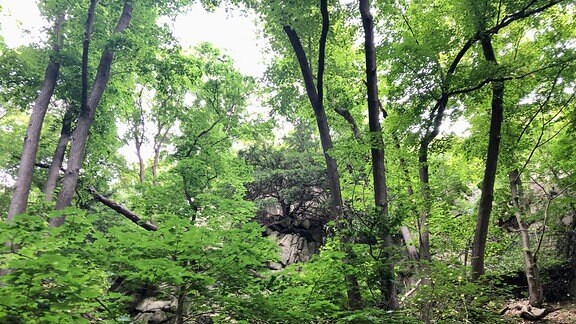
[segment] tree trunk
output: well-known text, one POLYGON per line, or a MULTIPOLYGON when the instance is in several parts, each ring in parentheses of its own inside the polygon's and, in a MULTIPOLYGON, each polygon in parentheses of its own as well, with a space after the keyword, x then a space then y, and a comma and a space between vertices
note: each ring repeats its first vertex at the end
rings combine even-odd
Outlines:
POLYGON ((380 214, 379 227, 379 232, 383 253, 380 261, 384 263, 381 268, 380 279, 382 297, 381 304, 383 308, 392 310, 399 307, 395 286, 394 275, 394 266, 391 255, 392 240, 390 230, 390 223, 388 207, 387 187, 385 167, 385 162, 384 145, 380 120, 380 103, 378 95, 378 87, 376 57, 376 52, 374 42, 373 17, 370 11, 370 7, 369 0, 360 0, 359 5, 365 36, 365 48, 368 107, 369 129, 370 127, 372 148, 371 149, 373 180, 374 182, 374 198, 375 206, 380 214))
MULTIPOLYGON (((330 131, 323 103, 323 81, 325 65, 325 49, 329 27, 329 17, 327 5, 327 0, 320 0, 320 8, 322 16, 322 30, 319 43, 318 64, 317 83, 315 88, 313 75, 300 39, 296 31, 288 25, 284 25, 283 29, 289 40, 297 58, 305 84, 305 88, 310 102, 314 111, 326 164, 329 182, 331 202, 331 219, 341 220, 342 214, 342 198, 340 184, 339 173, 336 160, 329 155, 329 152, 333 147, 330 131)), ((347 295, 350 309, 359 309, 362 305, 362 299, 357 279, 354 275, 346 274, 345 278, 347 285, 347 295)), ((348 244, 350 239, 345 237, 344 248, 348 258, 352 258, 353 254, 348 244)), ((345 258, 344 263, 349 262, 345 258)))
POLYGON ((321 143, 327 167, 331 197, 332 219, 336 219, 342 214, 342 203, 339 173, 336 160, 329 155, 329 151, 333 148, 332 140, 326 114, 324 108, 322 95, 320 89, 321 83, 321 74, 319 70, 318 75, 318 92, 314 84, 313 75, 307 62, 306 55, 296 31, 289 26, 284 26, 284 30, 288 37, 298 59, 302 74, 304 79, 306 91, 314 111, 318 129, 320 135, 321 143))
POLYGON ((419 176, 421 187, 421 193, 424 207, 417 222, 418 226, 419 242, 419 253, 421 260, 429 262, 431 261, 430 247, 429 228, 428 223, 432 205, 430 190, 429 178, 428 155, 428 149, 430 142, 427 140, 423 140, 420 145, 419 156, 419 176))
POLYGON ((162 147, 172 126, 167 123, 163 125, 158 119, 157 124, 157 132, 154 138, 153 148, 154 152, 153 160, 152 171, 153 184, 156 185, 157 181, 159 162, 161 150, 162 147))
MULTIPOLYGON (((412 241, 412 236, 408 227, 404 225, 400 227, 400 232, 405 245, 407 250, 409 260, 414 261, 418 261, 420 258, 418 253, 412 241)), ((413 196, 414 192, 410 180, 410 173, 405 159, 400 155, 399 162, 400 168, 402 169, 402 173, 403 179, 406 183, 406 188, 408 197, 413 196)), ((393 140, 395 144, 395 147, 399 152, 401 148, 400 141, 397 135, 393 134, 393 140)), ((398 208, 403 209, 403 205, 401 201, 398 208)))
POLYGON ((157 181, 158 169, 159 165, 160 151, 160 147, 155 145, 154 148, 154 154, 153 161, 152 172, 153 184, 156 185, 157 181))
MULTIPOLYGON (((63 209, 69 206, 72 202, 84 156, 84 152, 90 128, 99 102, 106 88, 110 75, 110 71, 114 56, 114 52, 111 48, 106 47, 101 57, 96 76, 92 89, 85 108, 80 113, 75 131, 74 130, 73 139, 70 151, 67 170, 62 181, 62 189, 59 195, 56 205, 57 210, 63 209)), ((128 26, 132 16, 132 7, 133 1, 129 0, 125 0, 123 10, 114 32, 116 34, 123 32, 128 26)), ((51 220, 51 226, 60 226, 65 220, 64 215, 51 220)))
POLYGON ((139 171, 139 180, 142 185, 145 180, 145 163, 144 159, 142 155, 142 146, 145 140, 145 121, 144 110, 143 106, 142 99, 144 88, 142 88, 139 93, 138 102, 138 114, 136 120, 129 121, 129 123, 133 123, 132 126, 133 138, 135 143, 136 153, 138 159, 139 171))
POLYGON ((177 324, 181 324, 185 323, 184 314, 185 310, 185 306, 186 292, 186 285, 183 285, 179 286, 178 291, 177 306, 175 314, 176 319, 175 322, 177 324))
POLYGON ((419 260, 419 256, 417 251, 415 247, 412 243, 412 237, 409 228, 406 226, 401 226, 400 228, 400 232, 403 240, 406 246, 406 250, 408 254, 408 257, 410 261, 417 261, 419 260))
POLYGON ((54 153, 48 172, 47 180, 44 188, 45 200, 49 202, 53 200, 53 196, 55 191, 63 162, 66 150, 71 137, 71 132, 72 122, 76 113, 76 109, 71 105, 69 105, 63 118, 59 140, 54 153))
POLYGON ((141 149, 142 143, 137 143, 136 146, 136 152, 139 163, 139 180, 141 184, 143 184, 145 179, 145 163, 142 154, 141 149))
POLYGON ((66 16, 62 15, 57 18, 54 27, 54 38, 53 52, 45 72, 44 80, 35 102, 30 119, 23 145, 23 149, 18 170, 17 180, 15 184, 15 188, 11 199, 7 219, 7 221, 11 221, 15 215, 26 212, 34 170, 41 132, 43 122, 59 76, 60 62, 58 56, 60 48, 61 28, 66 16))
MULTIPOLYGON (((504 84, 502 81, 494 81, 492 85, 491 113, 488 148, 484 174, 481 191, 482 191, 478 210, 477 223, 472 248, 471 262, 472 268, 472 280, 477 280, 484 272, 484 261, 486 242, 493 200, 494 184, 496 175, 500 141, 501 127, 503 120, 503 106, 504 84)), ((494 49, 493 49, 490 36, 486 35, 481 40, 482 47, 484 56, 487 61, 497 64, 494 49)))
POLYGON ((512 200, 515 210, 515 216, 517 221, 522 242, 522 248, 524 259, 526 275, 528 284, 529 296, 529 304, 534 307, 541 307, 543 302, 543 291, 536 259, 532 252, 528 231, 528 227, 522 218, 522 214, 526 213, 528 209, 524 195, 519 170, 515 170, 509 173, 509 183, 512 196, 512 200))

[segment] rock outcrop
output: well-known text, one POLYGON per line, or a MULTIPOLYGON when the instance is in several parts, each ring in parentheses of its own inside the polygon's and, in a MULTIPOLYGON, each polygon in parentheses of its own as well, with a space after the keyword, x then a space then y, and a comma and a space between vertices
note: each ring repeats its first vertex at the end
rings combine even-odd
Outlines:
POLYGON ((134 322, 139 323, 147 323, 152 324, 161 323, 165 323, 169 318, 175 311, 177 303, 175 299, 171 300, 157 300, 152 297, 148 297, 139 302, 135 308, 135 310, 137 313, 133 318, 134 322))

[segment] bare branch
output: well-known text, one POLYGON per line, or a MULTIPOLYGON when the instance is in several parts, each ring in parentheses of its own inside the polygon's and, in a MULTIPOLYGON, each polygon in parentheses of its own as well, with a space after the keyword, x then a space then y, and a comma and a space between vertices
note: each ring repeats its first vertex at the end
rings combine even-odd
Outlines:
POLYGON ((548 216, 548 212, 550 205, 553 200, 561 195, 565 192, 571 187, 575 186, 576 184, 576 183, 572 183, 553 196, 547 195, 548 197, 546 207, 544 213, 543 227, 539 238, 537 247, 534 253, 534 258, 536 258, 539 251, 540 250, 543 239, 545 233, 547 220, 548 216))
POLYGON ((134 223, 143 228, 149 231, 157 231, 157 226, 149 222, 144 221, 137 215, 133 212, 127 208, 100 194, 96 192, 94 188, 89 188, 90 194, 98 201, 120 214, 124 216, 134 223))
POLYGON ((359 129, 356 122, 354 118, 349 111, 343 108, 335 107, 334 110, 336 112, 344 118, 350 125, 355 139, 359 139, 361 136, 359 129))

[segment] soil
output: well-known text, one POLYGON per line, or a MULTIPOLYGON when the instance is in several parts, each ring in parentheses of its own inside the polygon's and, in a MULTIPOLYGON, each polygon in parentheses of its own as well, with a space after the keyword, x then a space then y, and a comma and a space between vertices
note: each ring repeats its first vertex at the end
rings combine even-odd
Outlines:
POLYGON ((506 320, 512 323, 551 323, 572 324, 576 323, 576 300, 566 301, 547 304, 545 307, 553 310, 541 320, 537 321, 528 321, 521 318, 519 314, 522 307, 528 304, 528 300, 524 299, 520 299, 518 300, 511 300, 504 306, 506 310, 503 316, 506 320))

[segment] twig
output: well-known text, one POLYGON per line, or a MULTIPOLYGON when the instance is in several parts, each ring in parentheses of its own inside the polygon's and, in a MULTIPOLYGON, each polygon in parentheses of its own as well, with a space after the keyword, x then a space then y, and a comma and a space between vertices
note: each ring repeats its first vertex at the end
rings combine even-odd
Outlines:
POLYGON ((404 303, 404 301, 414 293, 418 288, 422 281, 422 278, 420 278, 414 285, 414 287, 402 296, 400 300, 400 303, 404 303))
POLYGON ((553 200, 561 195, 565 192, 571 187, 575 185, 576 185, 576 183, 572 183, 559 192, 555 195, 554 196, 548 195, 549 198, 548 198, 546 206, 544 213, 544 217, 542 230, 539 238, 537 247, 534 253, 534 258, 536 258, 541 246, 546 228, 546 222, 547 222, 549 206, 553 200))

